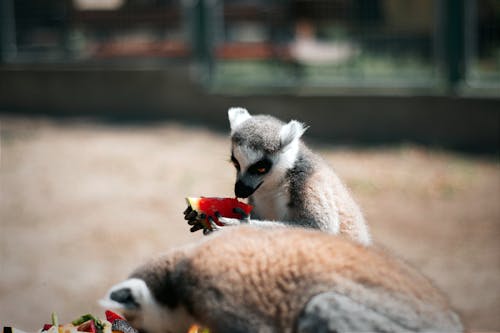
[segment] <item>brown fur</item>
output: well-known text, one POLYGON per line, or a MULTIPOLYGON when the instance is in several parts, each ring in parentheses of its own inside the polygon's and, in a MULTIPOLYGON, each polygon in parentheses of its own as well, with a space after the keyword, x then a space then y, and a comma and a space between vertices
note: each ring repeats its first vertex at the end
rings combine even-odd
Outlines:
MULTIPOLYGON (((245 226, 225 229, 192 248, 169 254, 168 258, 176 257, 175 272, 177 288, 181 303, 185 305, 189 312, 203 324, 223 330, 241 319, 238 314, 244 313, 247 319, 246 325, 257 325, 261 321, 278 328, 278 332, 291 332, 293 324, 304 307, 314 295, 333 290, 382 313, 395 313, 404 317, 407 310, 418 317, 416 321, 428 322, 441 321, 445 323, 444 327, 460 327, 459 323, 453 323, 454 317, 445 298, 428 280, 406 264, 387 255, 383 250, 365 247, 343 238, 316 231, 290 228, 284 229, 262 229, 245 226)), ((164 258, 146 266, 150 271, 163 271, 167 268, 172 269, 172 260, 164 258)))

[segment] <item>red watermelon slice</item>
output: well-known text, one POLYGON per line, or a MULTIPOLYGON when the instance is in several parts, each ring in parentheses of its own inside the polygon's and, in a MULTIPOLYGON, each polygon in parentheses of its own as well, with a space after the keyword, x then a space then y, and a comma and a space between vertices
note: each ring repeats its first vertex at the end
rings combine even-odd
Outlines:
POLYGON ((240 219, 242 218, 241 214, 236 213, 232 210, 237 207, 243 210, 248 216, 253 208, 253 206, 249 205, 234 198, 205 197, 188 197, 186 200, 189 206, 200 215, 200 214, 204 213, 207 217, 201 221, 205 228, 211 230, 212 228, 208 220, 208 217, 212 217, 215 223, 220 226, 225 225, 221 222, 220 222, 215 214, 217 212, 223 217, 240 219))

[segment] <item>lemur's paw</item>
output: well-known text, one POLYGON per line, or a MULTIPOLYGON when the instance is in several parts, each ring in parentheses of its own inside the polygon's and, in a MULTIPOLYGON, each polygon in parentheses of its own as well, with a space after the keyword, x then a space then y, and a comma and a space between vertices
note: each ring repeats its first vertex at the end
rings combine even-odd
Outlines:
POLYGON ((203 232, 204 235, 207 235, 215 231, 222 229, 222 227, 215 223, 214 219, 210 216, 208 216, 207 219, 210 225, 211 229, 207 228, 204 229, 203 232))
POLYGON ((241 219, 233 218, 229 218, 221 216, 219 212, 216 212, 215 214, 219 222, 220 222, 225 226, 234 226, 249 222, 249 215, 245 213, 243 209, 236 207, 233 210, 234 213, 239 214, 243 217, 241 219))
POLYGON ((218 217, 218 221, 222 223, 225 226, 234 226, 242 224, 242 221, 238 219, 232 218, 218 217))
POLYGON ((241 219, 224 217, 218 212, 215 212, 214 217, 208 216, 204 213, 199 213, 190 206, 188 206, 184 212, 184 218, 191 227, 190 230, 191 232, 195 232, 199 230, 203 230, 203 234, 207 235, 214 231, 220 230, 224 226, 234 226, 249 222, 250 216, 243 209, 239 207, 235 207, 233 210, 234 213, 241 216, 241 219))
POLYGON ((204 224, 201 222, 207 217, 203 214, 199 214, 189 206, 188 206, 186 210, 183 212, 184 216, 184 219, 187 221, 188 225, 192 226, 190 229, 191 232, 195 232, 199 230, 205 230, 206 228, 204 224))

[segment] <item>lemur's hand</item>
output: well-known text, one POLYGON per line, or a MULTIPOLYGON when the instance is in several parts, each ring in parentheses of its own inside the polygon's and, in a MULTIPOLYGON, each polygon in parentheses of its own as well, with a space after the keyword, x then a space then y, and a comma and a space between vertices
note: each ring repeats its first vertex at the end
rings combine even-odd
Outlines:
POLYGON ((190 207, 192 206, 188 206, 186 210, 184 212, 184 219, 188 221, 188 224, 192 226, 190 229, 191 232, 195 232, 199 230, 203 229, 205 234, 205 230, 207 230, 204 226, 202 222, 206 217, 204 214, 197 215, 199 214, 190 207))
POLYGON ((215 213, 218 220, 226 226, 232 226, 239 225, 243 223, 249 223, 250 219, 250 215, 248 214, 242 209, 238 207, 236 207, 232 209, 234 213, 241 215, 241 219, 233 218, 222 217, 218 212, 215 213))
MULTIPOLYGON (((189 206, 184 212, 184 219, 187 220, 188 224, 191 225, 190 231, 195 232, 199 230, 203 230, 204 236, 214 231, 220 230, 222 227, 216 224, 212 216, 207 216, 203 213, 199 214, 189 206), (202 222, 206 219, 210 225, 210 228, 206 227, 206 223, 202 222)), ((241 219, 234 218, 230 218, 222 217, 219 212, 215 212, 215 216, 219 222, 226 226, 232 226, 239 225, 243 223, 248 223, 250 219, 250 215, 246 214, 244 210, 236 206, 233 210, 234 213, 241 215, 241 219)))

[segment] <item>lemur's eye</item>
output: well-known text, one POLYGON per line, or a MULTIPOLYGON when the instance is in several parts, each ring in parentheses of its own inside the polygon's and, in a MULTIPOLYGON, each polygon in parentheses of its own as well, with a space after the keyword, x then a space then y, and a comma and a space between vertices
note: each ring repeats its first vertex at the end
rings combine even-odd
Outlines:
POLYGON ((240 169, 240 165, 239 163, 234 156, 233 154, 231 157, 231 161, 235 168, 239 171, 240 169))
POLYGON ((270 169, 272 165, 272 161, 266 158, 263 159, 257 162, 248 168, 248 172, 252 174, 256 174, 261 175, 266 174, 270 169))

